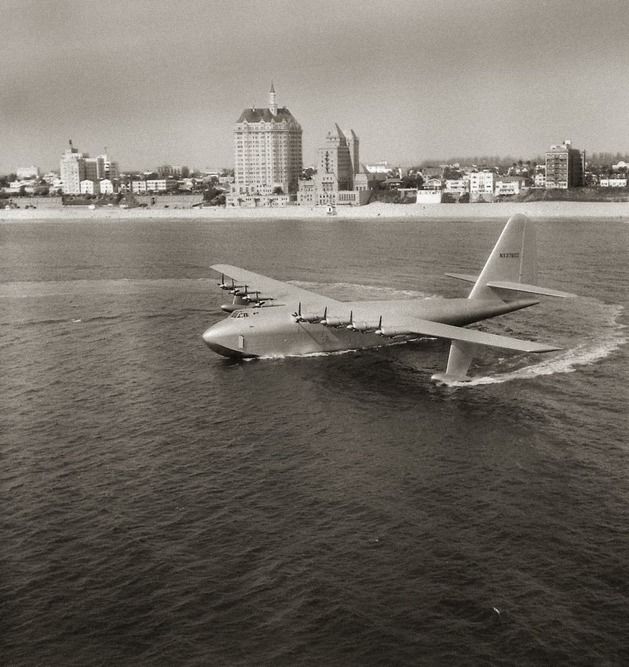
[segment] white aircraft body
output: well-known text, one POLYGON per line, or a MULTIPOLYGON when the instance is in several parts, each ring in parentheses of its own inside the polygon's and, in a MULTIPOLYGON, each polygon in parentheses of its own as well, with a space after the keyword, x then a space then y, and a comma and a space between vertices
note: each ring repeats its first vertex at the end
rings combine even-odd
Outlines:
POLYGON ((364 349, 429 337, 451 340, 451 346, 446 373, 434 375, 432 380, 445 383, 468 380, 467 374, 476 346, 481 345, 523 352, 547 352, 559 349, 555 346, 467 329, 467 325, 537 304, 538 300, 530 298, 531 294, 569 298, 575 295, 536 286, 536 251, 534 222, 519 213, 509 220, 479 276, 452 274, 448 275, 474 284, 468 298, 343 302, 232 266, 219 264, 210 267, 223 276, 219 287, 233 295, 233 303, 221 307, 231 315, 203 332, 204 342, 218 354, 234 358, 281 357, 364 349))

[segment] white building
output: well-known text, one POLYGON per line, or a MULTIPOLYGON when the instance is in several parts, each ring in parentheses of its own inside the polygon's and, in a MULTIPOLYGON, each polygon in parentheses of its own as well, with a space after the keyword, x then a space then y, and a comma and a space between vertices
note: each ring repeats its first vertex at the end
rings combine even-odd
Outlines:
POLYGON ((462 194, 468 192, 470 187, 469 178, 462 178, 458 179, 446 179, 445 184, 444 191, 448 193, 457 193, 462 194))
POLYGON ((35 166, 30 166, 28 167, 23 167, 17 168, 16 173, 17 179, 20 180, 39 179, 39 168, 35 166))
POLYGON ((150 179, 146 181, 146 190, 150 192, 168 192, 177 189, 178 184, 176 180, 171 178, 167 178, 163 179, 150 179))
POLYGON ((441 203, 442 199, 442 191, 439 189, 417 189, 417 204, 437 204, 441 203))
POLYGON ((429 178, 424 182, 423 186, 424 190, 437 190, 441 191, 443 188, 443 181, 439 178, 429 178))
POLYGON ((114 185, 110 179, 102 179, 99 183, 99 189, 101 194, 114 194, 114 185))
POLYGON ((64 194, 79 194, 81 190, 81 181, 88 180, 96 182, 104 179, 115 180, 120 176, 117 163, 111 161, 106 154, 91 159, 88 153, 82 153, 75 149, 70 141, 69 147, 64 153, 60 161, 60 177, 63 183, 62 189, 64 194))
POLYGON ((60 161, 60 177, 63 184, 62 187, 64 194, 81 194, 81 181, 85 180, 86 175, 85 162, 85 158, 89 157, 88 154, 80 153, 72 144, 70 140, 69 147, 64 153, 60 161))
POLYGON ((227 205, 238 206, 249 196, 261 197, 280 196, 296 193, 298 188, 298 181, 302 168, 302 128, 287 108, 277 106, 275 90, 272 84, 269 96, 269 107, 260 109, 254 107, 245 109, 237 120, 234 130, 235 178, 226 199, 227 205))
POLYGON ((4 192, 8 194, 20 194, 23 192, 27 194, 33 194, 36 186, 36 182, 32 180, 17 180, 9 183, 9 186, 3 189, 4 192))
POLYGON ((525 187, 526 179, 514 176, 500 176, 496 178, 494 193, 497 196, 510 196, 519 194, 525 187))
POLYGON ((132 193, 137 194, 147 194, 147 182, 144 180, 135 180, 131 182, 131 187, 132 193))
POLYGON ((479 172, 471 172, 469 175, 469 187, 470 193, 486 193, 493 194, 495 185, 496 173, 486 170, 479 172))
POLYGON ((600 187, 607 187, 614 188, 627 187, 628 180, 626 175, 618 174, 606 176, 601 176, 599 182, 600 187))
POLYGON ((377 174, 390 175, 394 170, 392 166, 386 161, 382 161, 374 163, 368 164, 363 165, 366 172, 372 174, 377 174))
POLYGON ((92 195, 100 193, 99 187, 99 183, 89 179, 85 179, 80 182, 80 194, 88 194, 92 195))

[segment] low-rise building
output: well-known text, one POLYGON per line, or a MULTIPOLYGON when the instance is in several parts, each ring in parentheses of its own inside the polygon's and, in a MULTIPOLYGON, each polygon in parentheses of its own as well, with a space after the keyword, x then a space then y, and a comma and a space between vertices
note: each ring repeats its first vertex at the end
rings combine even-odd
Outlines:
POLYGON ((623 174, 611 174, 613 175, 600 176, 599 183, 600 187, 605 187, 616 188, 627 187, 628 181, 627 176, 623 174))
POLYGON ((496 179, 494 193, 497 196, 510 196, 520 194, 525 187, 527 179, 516 176, 501 176, 496 179))
POLYGON ((442 199, 442 193, 441 189, 417 189, 417 198, 416 200, 417 204, 437 204, 441 203, 442 199))
POLYGON ((16 173, 17 179, 20 180, 39 179, 39 168, 35 166, 30 166, 28 167, 21 167, 17 168, 16 173))
POLYGON ((100 194, 99 183, 98 181, 93 181, 89 179, 85 179, 80 182, 80 194, 90 194, 88 195, 100 194))
POLYGON ((110 179, 102 179, 99 183, 99 189, 101 194, 114 194, 114 185, 110 179))
POLYGON ((144 180, 132 180, 131 183, 131 190, 133 194, 147 194, 147 182, 144 180))
POLYGON ((495 186, 496 174, 489 170, 484 170, 479 172, 473 172, 469 174, 469 189, 470 193, 493 194, 495 186))
POLYGON ((465 178, 455 179, 446 179, 444 187, 444 192, 452 194, 462 194, 468 192, 470 185, 469 181, 469 177, 465 178))
POLYGON ((166 178, 162 179, 151 179, 146 181, 146 190, 150 192, 169 192, 177 189, 178 185, 177 180, 170 178, 166 178))
POLYGON ((424 182, 423 186, 424 190, 437 190, 441 191, 443 188, 443 181, 439 178, 429 178, 424 182))
POLYGON ((232 192, 230 196, 226 198, 226 208, 240 207, 249 208, 274 208, 287 206, 295 195, 282 194, 272 195, 258 195, 244 194, 236 195, 232 192))

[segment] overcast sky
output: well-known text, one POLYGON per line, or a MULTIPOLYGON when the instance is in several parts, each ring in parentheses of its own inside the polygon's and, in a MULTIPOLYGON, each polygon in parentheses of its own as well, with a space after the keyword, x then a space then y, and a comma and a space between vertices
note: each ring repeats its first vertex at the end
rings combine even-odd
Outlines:
POLYGON ((81 150, 97 156, 106 148, 123 170, 153 168, 163 163, 193 166, 233 166, 233 125, 245 106, 267 106, 270 83, 274 81, 278 105, 288 107, 303 127, 304 164, 314 163, 318 146, 335 122, 360 136, 362 161, 384 160, 409 165, 426 159, 481 155, 509 155, 526 159, 542 154, 552 144, 570 138, 576 147, 591 151, 629 152, 629 0, 241 0, 0 0, 2 35, 0 51, 0 174, 31 164, 55 169, 69 138, 81 150))

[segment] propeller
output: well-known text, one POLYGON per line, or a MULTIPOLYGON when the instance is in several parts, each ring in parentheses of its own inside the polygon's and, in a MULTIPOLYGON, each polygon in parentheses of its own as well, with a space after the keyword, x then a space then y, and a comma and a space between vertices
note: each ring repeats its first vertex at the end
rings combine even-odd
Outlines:
POLYGON ((296 322, 304 322, 312 324, 322 323, 326 320, 327 316, 327 305, 325 308, 322 315, 317 313, 302 313, 302 305, 299 301, 298 311, 292 315, 296 322))
POLYGON ((244 285, 236 285, 234 281, 234 279, 232 279, 232 283, 230 287, 229 288, 230 293, 235 294, 239 290, 248 286, 244 285))

